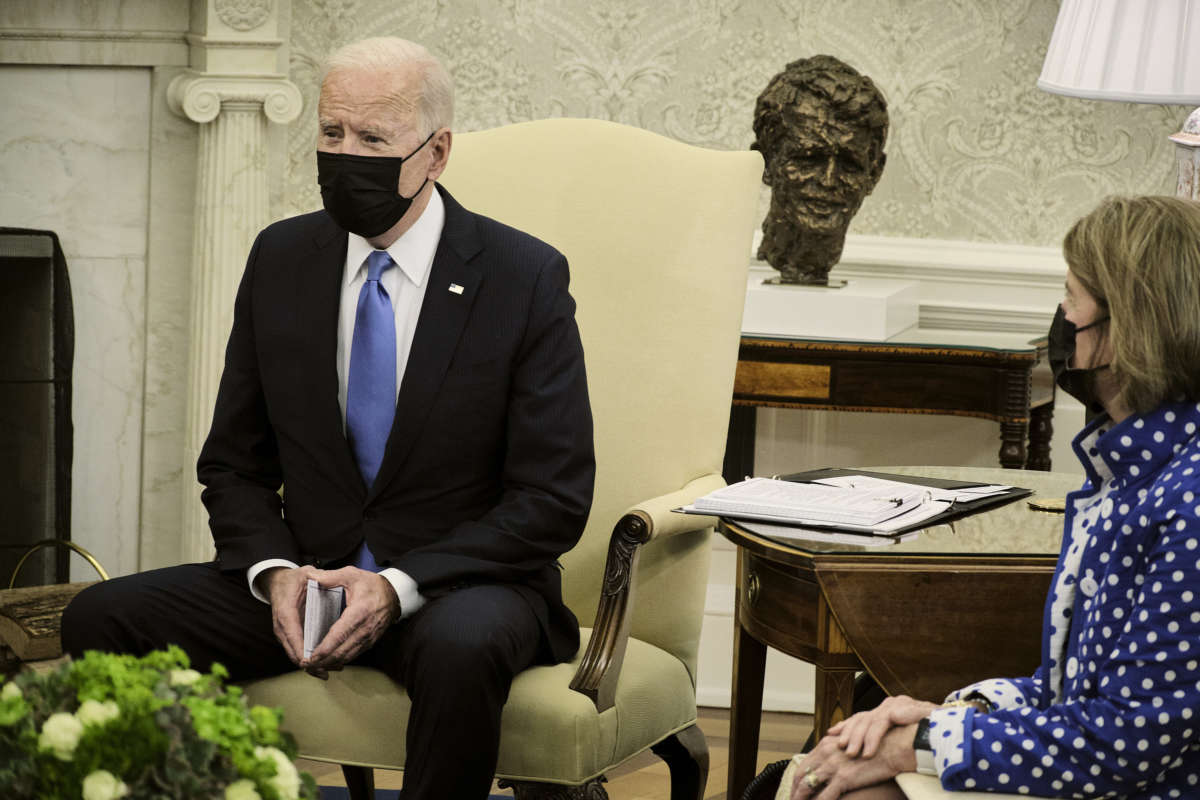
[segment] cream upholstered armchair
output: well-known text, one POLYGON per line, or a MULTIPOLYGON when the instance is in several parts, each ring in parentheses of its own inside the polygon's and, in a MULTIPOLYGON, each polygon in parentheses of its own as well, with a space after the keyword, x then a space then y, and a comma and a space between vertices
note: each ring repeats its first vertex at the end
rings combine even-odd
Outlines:
MULTIPOLYGON (((742 307, 762 163, 757 153, 716 151, 690 146, 632 127, 594 120, 557 118, 455 136, 444 186, 467 208, 499 219, 550 242, 567 256, 584 348, 595 427, 597 477, 591 518, 579 544, 562 559, 565 600, 583 624, 583 648, 571 663, 534 667, 516 676, 504 713, 497 776, 513 785, 517 797, 606 797, 599 782, 604 772, 649 747, 670 764, 673 800, 702 799, 708 765, 707 746, 696 724, 695 673, 708 570, 711 519, 672 513, 671 509, 724 484, 720 476, 738 347, 742 307)), ((282 707, 304 757, 343 764, 353 796, 364 796, 370 773, 353 766, 403 769, 408 700, 403 688, 373 669, 349 667, 323 683, 299 672, 253 683, 246 690, 254 702, 282 707)))

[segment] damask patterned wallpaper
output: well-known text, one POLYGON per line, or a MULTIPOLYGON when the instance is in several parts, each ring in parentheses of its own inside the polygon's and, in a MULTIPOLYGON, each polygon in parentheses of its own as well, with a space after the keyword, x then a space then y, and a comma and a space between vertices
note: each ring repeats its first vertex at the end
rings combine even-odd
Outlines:
POLYGON ((1058 7, 1056 0, 295 0, 292 7, 291 75, 305 96, 306 109, 289 131, 283 214, 319 207, 314 160, 316 83, 322 58, 338 45, 366 36, 392 34, 420 41, 442 57, 456 79, 456 131, 466 131, 555 116, 597 117, 638 126, 695 144, 733 150, 750 146, 753 103, 768 80, 790 60, 820 53, 833 54, 873 78, 888 99, 891 122, 884 177, 852 223, 851 233, 1056 246, 1070 223, 1108 193, 1173 193, 1174 147, 1165 137, 1179 129, 1188 108, 1077 100, 1046 94, 1035 87, 1058 7))

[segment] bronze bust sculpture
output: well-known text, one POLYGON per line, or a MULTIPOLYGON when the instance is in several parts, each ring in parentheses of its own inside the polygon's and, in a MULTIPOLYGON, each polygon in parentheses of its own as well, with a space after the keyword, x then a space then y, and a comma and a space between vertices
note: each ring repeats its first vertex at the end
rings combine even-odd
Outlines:
POLYGON ((886 160, 884 148, 888 127, 887 103, 871 79, 830 55, 819 55, 791 62, 773 78, 757 99, 753 124, 756 140, 752 148, 762 152, 765 162, 763 181, 772 188, 771 206, 762 227, 764 235, 757 256, 782 273, 782 283, 828 285, 828 272, 840 259, 849 222, 878 181, 886 160))

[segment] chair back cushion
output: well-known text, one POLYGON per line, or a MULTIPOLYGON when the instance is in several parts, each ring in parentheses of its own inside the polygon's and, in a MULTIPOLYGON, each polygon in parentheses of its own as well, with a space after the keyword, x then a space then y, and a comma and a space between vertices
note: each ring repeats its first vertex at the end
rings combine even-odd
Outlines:
MULTIPOLYGON (((709 150, 685 144, 641 129, 598 120, 552 119, 456 135, 442 184, 466 207, 538 236, 563 252, 571 265, 571 291, 577 302, 595 424, 597 471, 594 506, 582 542, 564 558, 564 597, 583 625, 590 625, 596 609, 608 539, 617 520, 631 505, 679 489, 696 477, 721 472, 762 163, 758 153, 709 150)), ((676 654, 694 672, 708 569, 707 533, 652 542, 641 554, 632 634, 676 654)))

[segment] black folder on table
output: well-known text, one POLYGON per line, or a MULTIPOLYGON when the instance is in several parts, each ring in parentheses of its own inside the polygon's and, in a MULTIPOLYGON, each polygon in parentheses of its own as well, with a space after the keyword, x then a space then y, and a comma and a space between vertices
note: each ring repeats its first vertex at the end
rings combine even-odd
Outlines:
MULTIPOLYGON (((773 476, 778 479, 799 482, 812 482, 829 478, 859 475, 941 489, 964 489, 986 485, 977 481, 969 481, 839 468, 823 468, 796 473, 773 476)), ((967 501, 951 503, 945 511, 914 524, 897 530, 875 535, 884 536, 893 536, 949 522, 1032 495, 1034 490, 1014 486, 1002 492, 967 501)), ((837 526, 818 526, 806 524, 794 527, 837 529, 837 526)))

